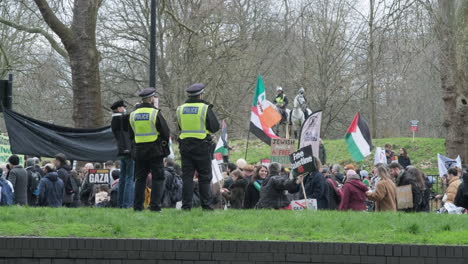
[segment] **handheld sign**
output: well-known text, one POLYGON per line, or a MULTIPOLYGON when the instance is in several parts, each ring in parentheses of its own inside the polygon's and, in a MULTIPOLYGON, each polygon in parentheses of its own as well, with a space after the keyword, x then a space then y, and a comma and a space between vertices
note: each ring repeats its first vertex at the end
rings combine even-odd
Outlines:
POLYGON ((108 169, 90 169, 88 175, 88 179, 89 183, 98 184, 109 184, 110 180, 110 170, 108 169))
POLYGON ((313 172, 318 170, 315 165, 315 159, 313 156, 312 146, 308 145, 291 154, 290 155, 291 167, 294 177, 309 172, 313 172))
POLYGON ((296 141, 293 139, 272 139, 271 144, 271 148, 272 152, 270 161, 279 163, 284 167, 290 167, 290 162, 289 155, 295 151, 296 147, 296 141))

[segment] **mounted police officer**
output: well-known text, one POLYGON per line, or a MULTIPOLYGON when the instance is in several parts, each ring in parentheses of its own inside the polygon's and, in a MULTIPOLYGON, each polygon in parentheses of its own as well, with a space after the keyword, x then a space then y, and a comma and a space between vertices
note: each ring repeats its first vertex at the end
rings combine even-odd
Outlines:
POLYGON ((203 209, 208 210, 212 210, 211 203, 211 192, 210 187, 212 176, 211 162, 214 149, 210 133, 214 133, 218 131, 220 127, 218 120, 212 109, 212 105, 203 100, 203 96, 205 89, 205 85, 200 83, 196 83, 187 88, 186 91, 189 97, 186 102, 177 108, 177 118, 180 131, 179 140, 179 144, 182 163, 183 187, 182 209, 189 210, 192 208, 193 188, 193 179, 196 171, 198 175, 198 180, 201 204, 203 209))
POLYGON ((288 100, 287 96, 285 95, 282 87, 276 87, 277 95, 274 100, 274 103, 278 109, 282 116, 282 121, 286 121, 287 119, 287 114, 286 109, 289 101, 288 100))
POLYGON ((154 88, 145 88, 138 94, 142 99, 142 103, 136 106, 136 109, 130 114, 131 136, 134 140, 135 145, 133 154, 135 159, 135 189, 134 210, 139 211, 143 210, 144 199, 145 195, 146 180, 150 171, 152 174, 152 190, 151 195, 150 210, 155 211, 161 211, 161 205, 164 186, 164 171, 163 160, 169 153, 168 145, 170 132, 166 122, 159 109, 154 106, 156 92, 154 88))

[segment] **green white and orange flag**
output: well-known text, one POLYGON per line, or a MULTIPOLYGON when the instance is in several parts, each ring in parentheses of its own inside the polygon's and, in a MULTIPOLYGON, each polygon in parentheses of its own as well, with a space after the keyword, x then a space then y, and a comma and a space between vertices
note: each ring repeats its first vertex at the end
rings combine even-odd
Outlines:
POLYGON ((273 104, 266 99, 266 95, 263 81, 261 76, 259 75, 257 80, 257 84, 253 100, 253 104, 251 109, 250 130, 257 137, 267 144, 271 145, 271 138, 280 138, 273 133, 272 127, 281 121, 281 115, 275 109, 273 104))
POLYGON ((218 161, 223 161, 222 156, 224 156, 228 155, 229 151, 227 128, 227 126, 225 120, 222 120, 221 133, 214 152, 214 158, 218 161))
POLYGON ((347 131, 345 138, 347 145, 348 150, 352 157, 356 162, 362 161, 365 157, 371 154, 372 145, 370 132, 367 124, 365 120, 361 117, 359 113, 357 113, 354 118, 350 126, 347 131))

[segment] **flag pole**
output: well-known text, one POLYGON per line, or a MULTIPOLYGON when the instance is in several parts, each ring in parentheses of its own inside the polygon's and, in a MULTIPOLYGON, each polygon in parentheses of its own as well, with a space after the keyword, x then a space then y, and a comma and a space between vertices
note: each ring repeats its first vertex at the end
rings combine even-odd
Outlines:
POLYGON ((246 145, 245 155, 244 159, 247 160, 248 148, 249 144, 250 130, 250 128, 248 133, 246 145))

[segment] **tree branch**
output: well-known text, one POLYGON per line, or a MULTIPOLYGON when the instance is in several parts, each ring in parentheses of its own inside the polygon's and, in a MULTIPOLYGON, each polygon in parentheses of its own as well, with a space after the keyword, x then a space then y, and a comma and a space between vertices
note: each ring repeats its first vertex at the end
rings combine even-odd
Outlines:
POLYGON ((48 33, 44 30, 40 28, 30 28, 4 19, 0 17, 0 23, 4 24, 15 29, 30 33, 42 35, 50 44, 54 50, 58 52, 61 56, 68 60, 68 54, 66 50, 61 47, 59 43, 54 40, 53 36, 48 33))
POLYGON ((48 4, 46 0, 34 0, 44 20, 47 24, 60 38, 65 47, 69 46, 73 44, 73 31, 60 21, 54 13, 48 4))

